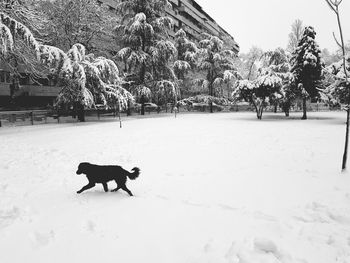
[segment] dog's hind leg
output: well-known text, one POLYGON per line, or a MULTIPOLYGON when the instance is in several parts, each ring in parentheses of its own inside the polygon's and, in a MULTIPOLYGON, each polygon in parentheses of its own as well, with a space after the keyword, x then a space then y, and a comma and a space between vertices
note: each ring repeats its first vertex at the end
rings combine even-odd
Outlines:
POLYGON ((91 188, 95 186, 95 183, 89 183, 88 185, 84 186, 81 190, 77 191, 78 194, 82 193, 82 192, 91 188))
POLYGON ((126 185, 125 185, 120 188, 127 192, 130 196, 134 196, 133 195, 130 190, 126 187, 126 185))
POLYGON ((116 189, 112 190, 112 192, 116 192, 120 189, 122 188, 118 186, 116 189))
POLYGON ((103 187, 105 192, 108 192, 108 187, 107 183, 103 183, 103 187))

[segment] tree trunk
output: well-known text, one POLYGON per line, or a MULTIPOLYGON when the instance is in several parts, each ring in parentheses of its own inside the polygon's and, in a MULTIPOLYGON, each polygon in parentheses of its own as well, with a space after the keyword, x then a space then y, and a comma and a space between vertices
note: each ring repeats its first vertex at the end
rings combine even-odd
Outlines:
POLYGON ((285 112, 285 116, 287 117, 291 116, 290 115, 289 109, 286 109, 285 112))
POLYGON ((262 120, 263 110, 264 109, 262 105, 258 107, 257 116, 259 120, 262 120))
POLYGON ((350 118, 350 109, 347 109, 347 114, 346 131, 345 144, 343 156, 342 165, 342 170, 344 171, 346 168, 347 162, 348 150, 349 134, 350 118))
POLYGON ((145 105, 143 102, 141 105, 141 115, 145 115, 145 105))
POLYGON ((130 100, 128 100, 127 107, 127 116, 131 116, 131 109, 130 100))
POLYGON ((306 120, 307 118, 307 103, 306 105, 307 99, 305 98, 303 98, 303 115, 302 120, 306 120))
POLYGON ((77 116, 79 121, 81 122, 85 122, 85 110, 83 105, 81 104, 79 104, 77 110, 77 116))
POLYGON ((290 107, 291 107, 289 102, 286 102, 281 105, 282 107, 283 112, 284 112, 286 117, 289 117, 290 115, 290 107))

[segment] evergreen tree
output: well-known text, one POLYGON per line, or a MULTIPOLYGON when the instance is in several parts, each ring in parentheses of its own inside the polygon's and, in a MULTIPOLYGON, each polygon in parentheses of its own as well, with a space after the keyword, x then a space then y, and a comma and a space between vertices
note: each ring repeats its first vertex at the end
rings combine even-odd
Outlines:
POLYGON ((305 28, 302 39, 300 40, 297 48, 293 54, 292 61, 292 67, 291 71, 295 77, 296 85, 296 93, 302 98, 303 102, 303 115, 302 119, 307 119, 307 114, 306 103, 307 99, 313 99, 319 96, 319 92, 320 82, 322 78, 322 73, 323 63, 321 60, 321 51, 318 45, 315 40, 316 34, 314 28, 310 26, 305 28))
POLYGON ((177 50, 177 57, 175 62, 174 63, 174 69, 177 79, 182 81, 185 79, 185 75, 187 74, 189 70, 195 66, 196 58, 196 54, 198 49, 195 43, 191 41, 187 38, 186 33, 183 29, 181 29, 176 32, 175 37, 175 46, 177 50))
MULTIPOLYGON (((221 88, 222 80, 224 77, 226 71, 230 71, 234 72, 235 68, 233 60, 235 56, 234 52, 230 50, 223 50, 223 41, 218 38, 219 37, 209 35, 205 35, 205 37, 199 44, 200 46, 198 64, 198 68, 206 72, 206 79, 197 80, 196 83, 201 84, 204 89, 208 90, 209 96, 214 97, 220 95, 218 88, 221 88)), ((214 101, 210 100, 210 112, 213 113, 213 102, 214 101)))
POLYGON ((133 93, 138 95, 137 98, 142 105, 140 114, 144 114, 144 104, 150 99, 152 92, 154 86, 174 89, 175 85, 161 85, 158 81, 174 82, 174 75, 168 66, 168 62, 174 55, 175 48, 173 44, 166 40, 167 36, 167 30, 171 28, 172 20, 165 16, 165 8, 171 4, 166 0, 122 0, 117 9, 122 16, 122 24, 115 29, 123 36, 123 48, 119 51, 118 55, 124 63, 124 71, 130 84, 133 93))
POLYGON ((263 56, 264 60, 264 66, 268 67, 274 72, 282 79, 282 84, 281 88, 279 92, 283 97, 279 97, 274 101, 270 101, 275 107, 275 112, 277 112, 277 106, 279 105, 285 113, 288 118, 289 116, 290 109, 294 102, 296 98, 295 90, 294 88, 295 82, 294 75, 290 73, 291 66, 289 62, 289 58, 285 50, 281 48, 277 48, 277 49, 273 51, 265 52, 263 56))

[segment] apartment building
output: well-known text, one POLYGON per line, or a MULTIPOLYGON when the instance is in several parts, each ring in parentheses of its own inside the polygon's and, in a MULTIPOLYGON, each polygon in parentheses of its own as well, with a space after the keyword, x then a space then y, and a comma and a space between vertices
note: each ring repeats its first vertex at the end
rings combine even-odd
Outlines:
MULTIPOLYGON (((166 10, 169 16, 173 19, 174 23, 174 32, 181 28, 184 29, 190 38, 197 41, 201 39, 201 33, 208 33, 224 39, 229 43, 231 47, 234 52, 238 53, 240 48, 238 44, 233 37, 214 20, 196 1, 192 0, 169 0, 173 8, 166 10)), ((171 35, 175 33, 170 32, 171 35)))

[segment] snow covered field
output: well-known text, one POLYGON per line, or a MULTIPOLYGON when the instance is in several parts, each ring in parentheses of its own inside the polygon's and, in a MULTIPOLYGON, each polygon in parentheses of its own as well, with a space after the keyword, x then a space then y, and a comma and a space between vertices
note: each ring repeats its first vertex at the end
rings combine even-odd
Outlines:
MULTIPOLYGON (((169 115, 152 118, 125 120, 121 130, 118 122, 55 124, 0 129, 0 263, 51 262, 196 263, 274 263, 278 262, 323 263, 350 263, 350 175, 340 173, 345 127, 345 113, 310 113, 308 121, 301 121, 298 114, 287 120, 280 114, 266 114, 260 122, 253 113, 223 113, 219 114, 180 114, 177 119, 169 115), (128 186, 135 196, 130 198, 125 192, 105 193, 100 185, 77 196, 76 191, 88 182, 84 176, 75 175, 78 163, 83 161, 101 164, 119 164, 128 170, 138 165, 142 172, 137 181, 128 181, 128 186)), ((109 182, 110 189, 114 188, 114 182, 109 182)))

